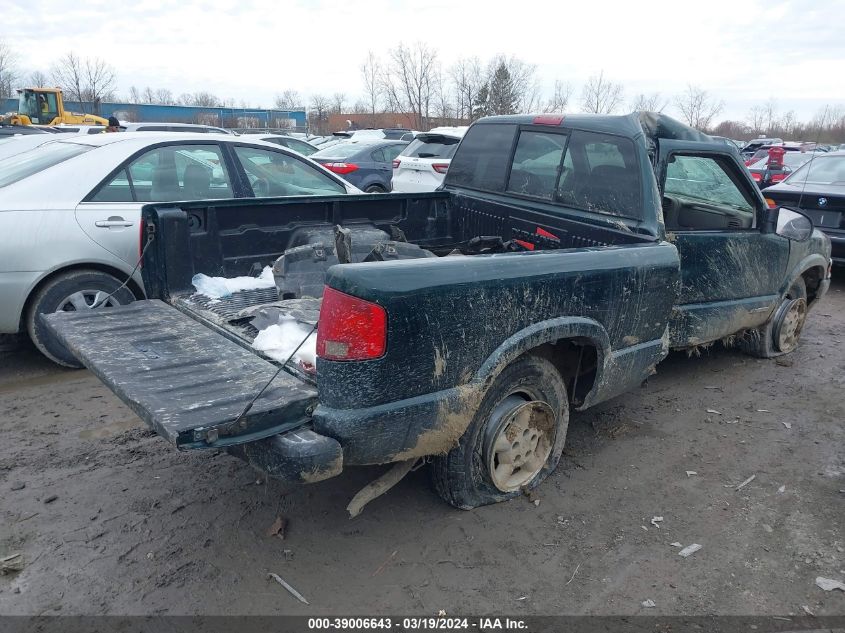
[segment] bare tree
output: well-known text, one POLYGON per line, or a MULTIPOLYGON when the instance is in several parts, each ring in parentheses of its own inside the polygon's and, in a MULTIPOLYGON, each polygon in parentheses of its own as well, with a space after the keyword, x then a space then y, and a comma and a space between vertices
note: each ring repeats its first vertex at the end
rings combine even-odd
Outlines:
POLYGON ((668 100, 664 99, 659 92, 655 92, 648 95, 641 93, 635 96, 630 105, 631 110, 635 112, 643 111, 652 112, 661 112, 668 106, 668 100))
POLYGON ((435 76, 439 65, 436 51, 423 42, 418 42, 412 47, 400 44, 390 52, 391 62, 383 84, 387 91, 389 100, 406 112, 413 114, 415 128, 421 129, 429 115, 434 95, 435 76))
POLYGON ((331 102, 331 108, 333 112, 338 113, 343 113, 345 108, 346 100, 346 95, 340 92, 336 92, 332 97, 331 102))
POLYGON ((474 108, 479 92, 486 82, 481 69, 481 63, 477 57, 471 58, 461 58, 449 69, 448 73, 454 83, 456 94, 456 118, 472 120, 474 108))
POLYGON ((180 104, 183 105, 203 107, 219 107, 221 103, 220 99, 213 94, 205 91, 201 91, 191 94, 182 94, 179 99, 180 104))
POLYGON ((706 90, 689 84, 686 91, 675 98, 675 105, 681 113, 684 120, 692 127, 702 130, 707 130, 715 118, 722 110, 724 106, 724 101, 716 101, 706 90))
POLYGON ((370 113, 374 121, 382 95, 383 88, 381 79, 382 71, 381 66, 375 54, 369 50, 367 57, 361 67, 361 72, 364 85, 364 94, 367 105, 367 109, 370 113))
POLYGON ((326 131, 326 125, 328 121, 328 115, 330 108, 330 99, 323 95, 319 94, 315 94, 311 96, 309 119, 312 130, 318 133, 322 133, 326 131))
POLYGON ((17 61, 17 56, 7 44, 0 39, 0 98, 6 98, 14 96, 15 90, 15 84, 18 80, 17 61))
POLYGON ((116 77, 114 68, 102 59, 98 58, 86 58, 84 61, 84 77, 85 87, 83 93, 84 98, 95 105, 95 110, 99 110, 99 105, 102 101, 111 100, 113 96, 116 77))
POLYGON ((589 78, 582 91, 581 102, 582 107, 586 112, 608 114, 613 112, 623 103, 623 85, 604 79, 603 69, 598 75, 594 75, 589 78))
POLYGON ((84 61, 73 52, 70 52, 59 60, 52 70, 53 81, 62 89, 66 99, 78 102, 84 111, 84 101, 85 75, 84 61))
POLYGON ((173 97, 172 93, 169 89, 161 88, 155 91, 155 103, 166 105, 172 105, 176 103, 173 97))
POLYGON ((277 96, 275 100, 275 107, 279 109, 288 111, 293 110, 300 109, 304 106, 303 101, 299 94, 296 90, 288 89, 281 94, 277 96))
POLYGON ((747 120, 754 134, 759 134, 764 131, 765 119, 765 110, 763 106, 755 105, 749 111, 747 118, 747 120))
POLYGON ((573 88, 570 83, 559 80, 555 80, 552 97, 547 102, 543 112, 550 113, 565 113, 573 92, 573 88))
POLYGON ((116 75, 113 67, 100 58, 82 58, 71 51, 56 63, 52 70, 53 79, 61 88, 69 100, 78 102, 84 112, 86 103, 93 103, 95 111, 100 103, 113 97, 116 75))
POLYGON ((45 73, 39 70, 36 70, 31 73, 28 79, 29 85, 33 87, 45 87, 49 86, 49 79, 45 73))
POLYGON ((141 91, 134 85, 129 88, 128 101, 129 103, 138 104, 142 102, 142 98, 141 91))

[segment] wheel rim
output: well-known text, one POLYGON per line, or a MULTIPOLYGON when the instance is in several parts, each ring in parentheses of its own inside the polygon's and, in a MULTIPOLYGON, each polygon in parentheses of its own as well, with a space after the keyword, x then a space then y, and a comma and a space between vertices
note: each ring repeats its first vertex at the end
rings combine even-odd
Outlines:
POLYGON ((789 301, 786 305, 783 313, 777 325, 776 342, 779 351, 786 353, 793 351, 797 346, 806 316, 806 301, 802 298, 789 301))
POLYGON ((492 412, 490 423, 491 433, 488 440, 486 450, 486 459, 489 475, 495 487, 502 492, 510 492, 518 490, 528 484, 538 475, 545 465, 552 450, 556 425, 556 417, 550 405, 544 401, 534 400, 527 400, 519 396, 509 396, 492 412))
POLYGON ((101 290, 89 289, 85 289, 73 293, 61 301, 57 307, 56 312, 64 312, 83 311, 91 307, 100 302, 104 302, 98 307, 113 307, 121 305, 120 301, 114 296, 108 297, 109 293, 101 290))

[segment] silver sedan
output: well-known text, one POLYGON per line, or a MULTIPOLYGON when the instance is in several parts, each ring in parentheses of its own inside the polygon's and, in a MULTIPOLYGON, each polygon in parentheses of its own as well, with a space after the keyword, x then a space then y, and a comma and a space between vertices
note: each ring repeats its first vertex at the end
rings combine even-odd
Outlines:
POLYGON ((321 166, 288 149, 243 137, 198 133, 162 133, 140 132, 62 137, 0 159, 0 334, 13 334, 26 331, 39 350, 56 363, 75 368, 79 363, 42 325, 38 315, 46 312, 85 310, 101 302, 106 306, 124 304, 144 296, 140 272, 134 270, 140 255, 140 212, 143 205, 152 202, 294 195, 334 195, 361 192, 321 166))

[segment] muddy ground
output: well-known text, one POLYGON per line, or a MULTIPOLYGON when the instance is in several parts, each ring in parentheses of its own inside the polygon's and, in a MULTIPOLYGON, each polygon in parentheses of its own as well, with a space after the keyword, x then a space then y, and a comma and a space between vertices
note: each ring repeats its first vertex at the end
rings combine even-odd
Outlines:
POLYGON ((845 581, 845 286, 840 279, 810 319, 801 347, 785 361, 757 360, 730 349, 713 348, 696 359, 673 353, 645 387, 573 418, 562 465, 538 491, 539 506, 525 498, 468 512, 447 507, 429 488, 425 469, 414 473, 352 521, 343 510, 353 494, 381 470, 356 468, 333 480, 287 492, 226 454, 178 453, 143 427, 140 421, 88 372, 57 369, 28 348, 0 357, 0 557, 19 551, 25 559, 24 570, 0 577, 0 613, 9 614, 375 614, 379 613, 574 614, 802 614, 804 605, 817 615, 845 614, 845 593, 816 588, 817 575, 845 581), (279 574, 309 599, 310 607, 297 602, 268 576, 268 571, 279 574), (285 540, 266 534, 278 515, 289 522, 285 540), (704 545, 688 558, 681 558, 674 543, 704 545), (644 610, 644 600, 653 600, 657 607, 644 610))

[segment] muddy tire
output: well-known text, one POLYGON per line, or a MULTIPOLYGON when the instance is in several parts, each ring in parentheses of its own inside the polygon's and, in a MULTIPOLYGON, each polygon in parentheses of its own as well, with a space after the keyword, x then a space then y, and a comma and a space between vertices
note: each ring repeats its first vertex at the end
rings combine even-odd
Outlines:
POLYGON ((806 286, 803 278, 799 277, 788 290, 786 296, 767 322, 758 328, 747 333, 741 340, 740 344, 743 351, 751 355, 762 358, 771 358, 792 352, 797 346, 807 312, 807 295, 806 286))
MULTIPOLYGON (((32 299, 26 315, 26 325, 30 338, 39 351, 50 360, 65 367, 76 368, 83 367, 79 362, 46 327, 40 318, 40 314, 61 311, 76 311, 92 305, 116 290, 122 282, 110 275, 96 270, 78 270, 56 276, 39 289, 32 299)), ((103 307, 111 307, 132 302, 135 298, 132 292, 126 288, 122 288, 107 300, 103 307)))
POLYGON ((565 382, 549 360, 525 354, 503 370, 487 391, 470 425, 457 446, 445 455, 435 457, 431 469, 434 488, 445 501, 458 508, 469 509, 510 499, 536 487, 556 468, 561 456, 568 426, 569 410, 565 382))

